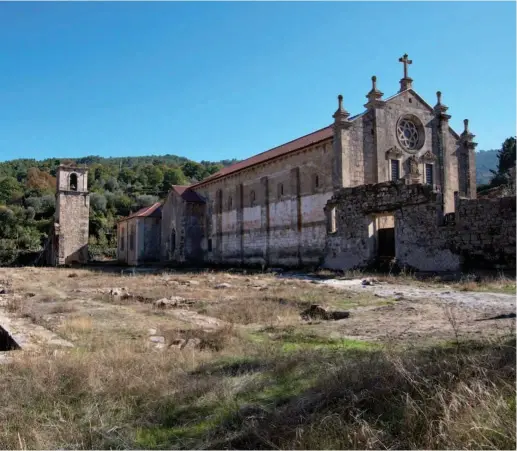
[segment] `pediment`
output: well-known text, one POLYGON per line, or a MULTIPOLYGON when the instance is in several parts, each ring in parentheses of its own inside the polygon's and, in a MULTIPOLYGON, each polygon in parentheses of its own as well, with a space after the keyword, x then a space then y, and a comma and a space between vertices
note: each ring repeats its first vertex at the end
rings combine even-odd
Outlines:
POLYGON ((436 161, 436 157, 432 152, 428 150, 420 157, 420 161, 423 163, 431 163, 436 161))
POLYGON ((386 151, 386 158, 389 159, 397 159, 401 157, 402 157, 403 153, 402 150, 395 146, 393 146, 386 151))

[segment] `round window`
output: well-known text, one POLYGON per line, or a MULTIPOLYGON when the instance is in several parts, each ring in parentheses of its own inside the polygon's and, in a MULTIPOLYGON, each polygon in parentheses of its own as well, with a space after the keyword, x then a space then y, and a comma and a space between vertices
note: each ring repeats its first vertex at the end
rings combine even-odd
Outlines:
POLYGON ((397 125, 397 137, 400 144, 403 148, 410 151, 419 149, 423 145, 424 133, 422 128, 420 124, 415 120, 411 117, 402 117, 399 121, 397 125))

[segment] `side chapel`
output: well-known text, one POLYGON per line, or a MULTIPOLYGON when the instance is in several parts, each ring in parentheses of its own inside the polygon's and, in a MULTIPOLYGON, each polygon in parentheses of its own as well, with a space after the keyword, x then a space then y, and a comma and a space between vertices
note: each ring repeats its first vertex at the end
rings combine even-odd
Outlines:
POLYGON ((449 126, 448 107, 442 103, 442 95, 438 91, 435 105, 431 106, 413 88, 413 81, 408 74, 408 67, 413 62, 405 55, 399 59, 404 67, 399 92, 388 98, 378 89, 376 76, 372 77, 364 112, 353 116, 344 107, 342 95, 338 96, 338 106, 333 115, 333 124, 230 166, 191 186, 176 186, 171 189, 162 208, 161 233, 161 261, 194 264, 210 263, 294 266, 319 264, 324 256, 328 222, 324 206, 338 189, 405 179, 407 184, 427 184, 440 193, 444 214, 454 212, 455 192, 472 199, 476 197, 475 158, 473 137, 465 120, 465 131, 460 135, 449 126))

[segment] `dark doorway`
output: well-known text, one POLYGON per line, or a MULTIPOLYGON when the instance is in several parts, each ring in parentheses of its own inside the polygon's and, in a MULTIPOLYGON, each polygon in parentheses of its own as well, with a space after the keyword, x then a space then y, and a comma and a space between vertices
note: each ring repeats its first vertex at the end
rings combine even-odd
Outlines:
POLYGON ((395 257, 395 227, 389 228, 383 228, 378 230, 378 257, 395 257))
POLYGON ((8 332, 0 326, 0 351, 8 351, 20 349, 19 345, 18 345, 8 332))

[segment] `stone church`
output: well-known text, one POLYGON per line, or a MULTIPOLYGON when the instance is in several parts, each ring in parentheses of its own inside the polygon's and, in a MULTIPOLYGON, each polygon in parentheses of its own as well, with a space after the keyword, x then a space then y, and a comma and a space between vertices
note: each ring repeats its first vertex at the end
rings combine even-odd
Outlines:
MULTIPOLYGON (((433 107, 413 89, 413 81, 407 72, 412 61, 405 55, 399 59, 403 73, 398 92, 388 98, 378 89, 376 76, 372 77, 363 112, 355 115, 349 113, 340 94, 332 124, 228 167, 191 186, 176 186, 170 191, 162 209, 161 234, 161 261, 194 264, 211 263, 291 266, 320 265, 327 259, 330 267, 353 266, 357 264, 337 264, 328 259, 329 245, 328 238, 336 229, 336 208, 328 208, 327 204, 338 190, 387 184, 391 186, 423 186, 433 194, 442 215, 454 214, 458 195, 473 200, 476 195, 475 162, 475 144, 466 119, 464 131, 460 135, 450 127, 448 114, 439 91, 433 107)), ((390 242, 390 230, 393 241, 395 215, 376 215, 372 230, 389 230, 376 241, 388 256, 395 253, 390 242)))

